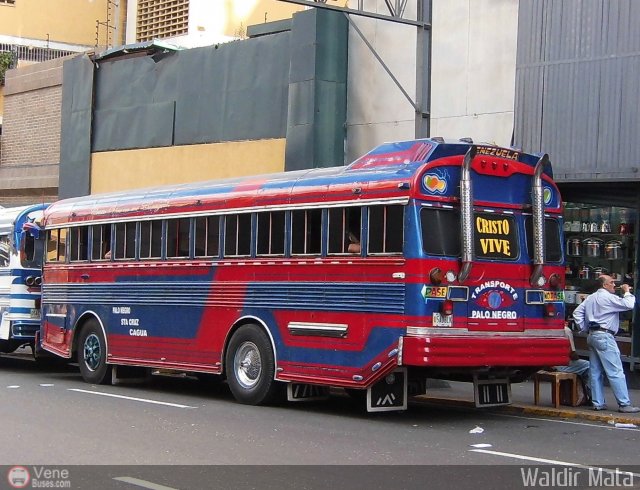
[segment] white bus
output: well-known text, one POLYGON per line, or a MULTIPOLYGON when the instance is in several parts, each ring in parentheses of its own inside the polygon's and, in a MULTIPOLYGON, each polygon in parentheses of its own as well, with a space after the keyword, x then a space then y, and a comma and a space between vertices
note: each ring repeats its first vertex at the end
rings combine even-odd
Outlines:
POLYGON ((47 203, 27 206, 7 208, 0 208, 0 353, 10 353, 25 345, 31 346, 35 354, 36 339, 40 326, 41 280, 42 251, 35 250, 40 241, 33 239, 37 232, 25 233, 23 227, 33 223, 41 217, 47 203))

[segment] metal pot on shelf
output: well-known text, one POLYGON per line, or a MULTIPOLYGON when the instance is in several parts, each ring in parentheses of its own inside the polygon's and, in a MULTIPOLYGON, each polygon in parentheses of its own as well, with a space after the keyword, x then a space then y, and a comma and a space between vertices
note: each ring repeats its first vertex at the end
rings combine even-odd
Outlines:
POLYGON ((579 278, 582 279, 592 279, 593 277, 593 268, 589 265, 588 264, 584 264, 581 268, 579 272, 579 278))
POLYGON ((599 257, 602 255, 602 251, 604 242, 600 239, 591 237, 584 240, 583 243, 585 254, 588 257, 599 257))
POLYGON ((582 252, 582 242, 580 238, 572 238, 567 241, 567 256, 581 256, 582 252))
POLYGON ((622 242, 617 240, 611 240, 604 245, 604 250, 605 258, 612 260, 622 259, 623 257, 622 242))

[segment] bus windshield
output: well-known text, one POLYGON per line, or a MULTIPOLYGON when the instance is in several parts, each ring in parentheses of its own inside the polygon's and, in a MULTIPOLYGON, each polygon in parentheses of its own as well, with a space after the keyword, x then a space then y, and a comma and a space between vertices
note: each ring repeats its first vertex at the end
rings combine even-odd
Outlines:
MULTIPOLYGON (((516 259, 519 254, 519 250, 515 220, 515 216, 496 215, 492 213, 475 213, 475 248, 476 258, 510 260, 516 259)), ((421 228, 424 253, 429 255, 459 257, 461 241, 459 237, 460 221, 459 211, 449 208, 422 208, 421 213, 421 228)), ((558 263, 562 261, 561 232, 559 220, 552 218, 545 218, 545 259, 552 263, 558 263)), ((525 226, 527 251, 529 257, 533 257, 533 221, 531 216, 527 216, 524 222, 525 226)))
POLYGON ((424 252, 430 255, 459 257, 460 253, 461 242, 458 231, 460 228, 460 215, 458 211, 452 209, 440 208, 423 208, 421 211, 421 223, 422 237, 424 252))

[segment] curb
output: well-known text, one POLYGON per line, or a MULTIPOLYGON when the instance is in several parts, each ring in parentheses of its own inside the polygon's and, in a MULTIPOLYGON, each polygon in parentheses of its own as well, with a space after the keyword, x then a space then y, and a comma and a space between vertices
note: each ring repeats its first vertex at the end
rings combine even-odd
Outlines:
POLYGON ((608 411, 600 412, 585 410, 577 410, 569 408, 561 408, 545 407, 533 405, 515 403, 510 405, 504 406, 481 408, 476 407, 474 402, 469 400, 440 397, 440 398, 422 396, 414 398, 413 401, 429 405, 450 406, 461 407, 500 413, 511 413, 573 419, 580 419, 601 422, 613 425, 617 423, 628 424, 632 424, 640 427, 640 417, 630 417, 616 412, 608 411))

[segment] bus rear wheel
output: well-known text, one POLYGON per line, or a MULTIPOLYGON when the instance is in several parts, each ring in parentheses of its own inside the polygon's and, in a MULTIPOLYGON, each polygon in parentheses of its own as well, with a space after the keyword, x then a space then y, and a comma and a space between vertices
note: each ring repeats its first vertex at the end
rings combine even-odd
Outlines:
POLYGON ((244 404, 255 405, 265 404, 275 401, 281 390, 281 386, 275 379, 275 357, 268 337, 264 330, 254 324, 241 327, 232 337, 225 357, 227 381, 234 398, 239 402, 244 404))
POLYGON ((79 340, 77 355, 77 359, 82 377, 86 382, 94 384, 109 384, 111 380, 111 366, 107 364, 106 342, 100 326, 96 320, 89 320, 81 332, 79 340))

